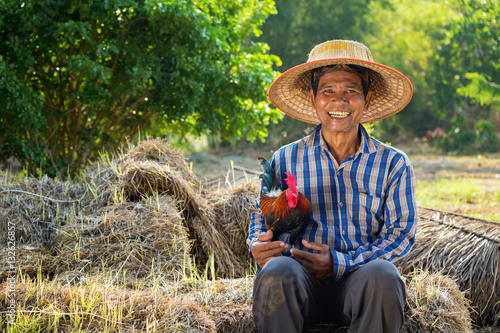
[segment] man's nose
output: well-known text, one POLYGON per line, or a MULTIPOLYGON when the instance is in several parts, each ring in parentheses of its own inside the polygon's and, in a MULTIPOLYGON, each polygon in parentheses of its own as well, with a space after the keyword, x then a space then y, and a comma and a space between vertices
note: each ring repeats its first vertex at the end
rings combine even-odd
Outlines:
POLYGON ((346 94, 342 92, 338 92, 338 93, 333 94, 331 98, 331 101, 336 104, 344 104, 348 101, 347 98, 346 94))

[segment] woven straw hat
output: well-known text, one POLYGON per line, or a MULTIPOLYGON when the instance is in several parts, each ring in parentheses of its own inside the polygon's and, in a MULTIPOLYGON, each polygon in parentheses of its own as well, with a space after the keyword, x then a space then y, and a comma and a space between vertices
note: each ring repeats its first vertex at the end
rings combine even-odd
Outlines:
POLYGON ((310 95, 312 69, 319 67, 338 64, 357 65, 370 69, 370 89, 374 94, 368 109, 363 113, 360 123, 371 123, 386 118, 399 112, 410 102, 413 90, 410 80, 401 73, 389 67, 374 62, 370 50, 364 45, 354 41, 334 40, 325 42, 314 47, 310 54, 307 62, 292 68, 285 72, 274 81, 269 90, 268 95, 269 101, 286 114, 298 120, 309 123, 316 124, 320 122, 311 104, 310 95))

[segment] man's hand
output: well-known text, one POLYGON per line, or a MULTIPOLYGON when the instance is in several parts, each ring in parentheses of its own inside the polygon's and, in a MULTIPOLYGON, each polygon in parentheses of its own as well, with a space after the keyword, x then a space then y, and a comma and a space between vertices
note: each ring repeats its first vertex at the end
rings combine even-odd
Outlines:
POLYGON ((257 239, 252 245, 250 250, 254 259, 261 268, 271 259, 275 257, 280 256, 282 252, 288 248, 288 244, 280 241, 271 242, 274 233, 270 230, 265 233, 260 234, 257 239))
POLYGON ((303 245, 307 248, 319 252, 317 253, 312 253, 293 248, 291 251, 292 257, 305 267, 318 279, 324 279, 333 277, 333 261, 329 246, 328 245, 315 243, 311 243, 304 240, 302 240, 303 245))

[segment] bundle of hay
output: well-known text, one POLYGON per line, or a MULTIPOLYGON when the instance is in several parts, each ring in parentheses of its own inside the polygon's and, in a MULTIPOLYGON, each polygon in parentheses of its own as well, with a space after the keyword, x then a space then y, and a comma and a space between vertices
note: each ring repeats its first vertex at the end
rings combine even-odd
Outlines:
POLYGON ((229 241, 231 247, 239 258, 243 261, 248 257, 248 250, 246 246, 246 241, 249 231, 249 224, 252 213, 256 211, 255 204, 255 199, 258 197, 260 189, 255 183, 250 182, 241 185, 236 188, 224 188, 217 190, 212 190, 206 193, 205 195, 209 201, 209 205, 214 212, 218 224, 222 229, 222 231, 229 241))
MULTIPOLYGON (((17 284, 15 295, 19 321, 16 328, 22 330, 26 324, 31 328, 50 331, 55 327, 62 331, 82 330, 100 332, 145 332, 154 330, 164 332, 219 332, 246 333, 255 331, 251 310, 252 302, 253 277, 225 280, 196 280, 162 281, 161 285, 155 285, 144 290, 124 288, 115 282, 101 276, 95 276, 84 280, 78 285, 56 283, 42 280, 34 281, 21 279, 17 284)), ((468 302, 452 280, 439 274, 429 274, 422 271, 408 277, 408 305, 406 311, 406 322, 402 332, 412 333, 441 332, 472 332, 467 309, 468 302)), ((7 311, 9 286, 7 282, 0 285, 0 312, 7 311)), ((347 330, 325 325, 319 325, 308 332, 344 332, 347 330)))
MULTIPOLYGON (((246 205, 250 200, 245 197, 246 189, 241 190, 233 196, 232 191, 223 190, 218 193, 203 190, 200 183, 187 164, 182 153, 174 149, 164 141, 153 139, 143 141, 120 156, 115 158, 103 155, 100 161, 88 171, 84 182, 75 184, 53 180, 47 177, 40 179, 29 178, 20 184, 13 182, 1 186, 0 207, 5 208, 0 211, 0 236, 5 244, 9 223, 16 226, 16 245, 27 245, 42 252, 52 250, 67 254, 69 245, 78 244, 75 240, 86 236, 87 228, 93 228, 92 223, 98 220, 102 222, 101 216, 110 212, 124 211, 123 206, 125 202, 136 204, 144 200, 154 200, 160 196, 168 196, 172 198, 168 204, 168 209, 179 212, 183 223, 188 230, 188 236, 193 242, 191 254, 195 256, 199 271, 204 270, 212 255, 215 268, 215 275, 219 277, 231 277, 244 276, 247 265, 243 251, 249 218, 246 205), (71 237, 61 234, 54 240, 55 232, 67 232, 71 237), (237 204, 230 209, 224 202, 237 204), (73 227, 79 223, 83 226, 80 230, 73 227), (66 228, 72 228, 69 233, 66 228), (66 246, 61 249, 61 244, 66 246)), ((27 250, 26 255, 27 261, 22 263, 22 271, 34 275, 33 267, 43 259, 43 255, 36 258, 27 250)), ((137 216, 127 214, 130 216, 118 218, 124 226, 128 223, 128 219, 136 220, 137 216)), ((83 255, 91 255, 91 258, 80 257, 89 262, 94 260, 92 253, 83 251, 83 255)), ((61 272, 60 267, 45 267, 44 271, 56 269, 57 274, 61 272)), ((101 243, 100 234, 94 233, 95 243, 101 243)), ((129 237, 119 242, 132 243, 129 237)), ((116 247, 116 251, 123 251, 122 247, 116 247)), ((123 259, 121 255, 109 256, 123 259)), ((134 260, 135 252, 128 260, 134 260)), ((71 272, 71 265, 67 264, 67 269, 71 272)), ((67 259, 70 264, 75 260, 67 259)))
POLYGON ((461 290, 466 291, 474 311, 471 318, 479 325, 492 325, 498 327, 500 314, 500 289, 499 285, 500 269, 500 224, 428 208, 419 207, 420 219, 415 244, 410 254, 399 264, 405 274, 416 268, 427 270, 431 272, 440 272, 450 277, 457 282, 461 290))
POLYGON ((129 278, 134 279, 145 278, 160 275, 172 278, 179 275, 190 275, 192 265, 190 253, 190 242, 188 238, 188 231, 176 209, 173 197, 162 195, 153 200, 143 199, 139 202, 133 203, 127 202, 105 207, 91 216, 80 216, 58 230, 57 234, 53 240, 56 248, 56 252, 48 265, 51 273, 57 274, 76 272, 83 277, 87 271, 95 274, 103 270, 124 274, 129 278))
POLYGON ((45 176, 39 179, 28 177, 22 179, 9 177, 4 174, 0 179, 0 244, 7 244, 8 232, 9 228, 15 227, 16 237, 16 244, 29 245, 40 243, 50 248, 52 233, 58 228, 81 212, 83 208, 87 206, 91 196, 85 185, 81 183, 63 182, 45 176))
MULTIPOLYGON (((7 311, 9 301, 14 301, 17 309, 15 331, 50 331, 71 332, 75 331, 96 332, 164 332, 168 333, 181 332, 216 332, 216 324, 201 306, 166 294, 157 288, 141 290, 128 290, 97 277, 86 280, 77 286, 68 284, 62 286, 52 282, 23 280, 16 284, 15 300, 11 300, 7 283, 0 284, 0 312, 7 311)), ((0 320, 0 330, 7 330, 6 321, 0 320)))
POLYGON ((175 198, 178 209, 184 217, 184 221, 190 232, 190 238, 194 240, 193 247, 193 252, 201 269, 208 262, 211 254, 214 256, 216 275, 222 277, 243 276, 245 269, 245 263, 234 252, 232 248, 228 245, 228 241, 213 211, 207 204, 207 200, 200 191, 200 184, 195 175, 190 171, 182 153, 173 149, 165 142, 153 139, 141 142, 138 146, 132 149, 120 159, 118 166, 121 171, 118 180, 118 192, 123 193, 127 200, 132 200, 158 194, 168 194, 175 198))
MULTIPOLYGON (((215 262, 215 274, 219 277, 226 277, 243 276, 247 267, 244 258, 236 253, 229 240, 231 236, 226 234, 227 227, 221 224, 214 210, 207 203, 215 198, 207 196, 196 176, 192 173, 182 153, 160 139, 148 139, 138 143, 137 147, 129 147, 128 151, 115 159, 103 158, 88 176, 87 181, 99 189, 98 194, 100 201, 112 205, 122 200, 134 202, 143 198, 147 198, 165 194, 173 197, 178 211, 182 214, 185 224, 189 230, 189 237, 193 240, 192 253, 195 257, 200 272, 204 270, 212 254, 215 262)), ((210 193, 219 199, 221 194, 210 193)))
POLYGON ((407 289, 407 305, 405 311, 405 324, 401 332, 406 333, 436 332, 445 333, 452 333, 461 332, 465 333, 472 332, 471 321, 469 310, 469 300, 465 298, 465 293, 460 291, 457 284, 450 278, 444 275, 437 273, 431 274, 425 271, 417 271, 408 276, 407 289))

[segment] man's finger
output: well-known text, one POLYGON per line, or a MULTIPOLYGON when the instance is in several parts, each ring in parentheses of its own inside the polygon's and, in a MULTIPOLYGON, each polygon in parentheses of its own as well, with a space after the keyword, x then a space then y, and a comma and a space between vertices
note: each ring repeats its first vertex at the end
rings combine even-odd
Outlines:
POLYGON ((280 251, 282 251, 287 248, 286 243, 285 243, 281 241, 271 242, 262 242, 256 241, 252 246, 252 248, 254 248, 258 247, 259 251, 270 251, 276 249, 280 249, 280 251))
POLYGON ((272 240, 273 234, 272 230, 268 230, 266 233, 262 233, 257 237, 258 241, 265 242, 272 240))
POLYGON ((317 251, 320 253, 324 253, 329 251, 329 247, 327 245, 323 244, 316 243, 312 242, 308 242, 304 240, 302 240, 303 245, 307 248, 312 250, 317 251))
POLYGON ((313 262, 314 258, 314 254, 313 254, 309 252, 296 249, 293 249, 289 252, 291 252, 293 258, 298 260, 300 262, 305 261, 309 262, 313 262))

